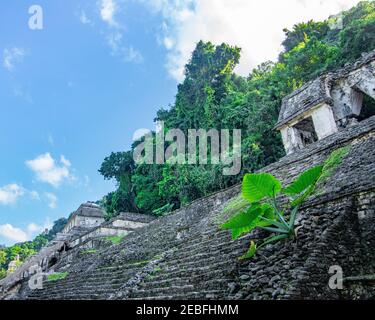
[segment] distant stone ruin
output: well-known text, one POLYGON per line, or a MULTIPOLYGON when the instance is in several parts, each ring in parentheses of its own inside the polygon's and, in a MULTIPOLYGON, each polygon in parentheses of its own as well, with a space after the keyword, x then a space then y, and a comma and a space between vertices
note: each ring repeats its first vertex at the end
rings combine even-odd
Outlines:
POLYGON ((1 292, 5 292, 15 287, 22 281, 26 281, 37 271, 46 274, 53 273, 56 268, 67 267, 76 257, 89 250, 92 252, 111 246, 110 237, 123 237, 146 225, 155 219, 151 216, 133 213, 122 213, 108 221, 105 220, 104 212, 101 207, 92 202, 88 202, 81 205, 70 217, 62 232, 57 234, 55 238, 51 241, 35 255, 31 256, 21 265, 16 260, 11 263, 8 275, 5 279, 0 280, 0 298, 1 292))
POLYGON ((283 101, 276 129, 280 130, 286 152, 290 154, 339 131, 355 123, 375 115, 375 100, 373 105, 369 105, 363 102, 366 95, 370 98, 375 99, 375 50, 370 53, 365 54, 355 63, 337 71, 322 76, 308 83, 299 89, 283 99, 283 101))
POLYGON ((93 203, 85 203, 80 206, 77 211, 74 212, 70 217, 67 223, 62 232, 62 233, 66 234, 70 232, 73 228, 80 227, 85 229, 90 228, 96 227, 105 221, 103 212, 99 206, 93 203))

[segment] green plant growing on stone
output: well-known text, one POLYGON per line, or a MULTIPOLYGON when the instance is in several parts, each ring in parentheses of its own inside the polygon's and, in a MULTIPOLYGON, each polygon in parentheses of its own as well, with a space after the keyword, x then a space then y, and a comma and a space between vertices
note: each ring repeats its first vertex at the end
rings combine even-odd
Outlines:
POLYGON ((242 196, 249 202, 250 206, 247 210, 236 215, 223 224, 221 228, 225 230, 231 230, 233 239, 235 240, 244 234, 258 228, 268 231, 273 234, 258 245, 252 240, 248 252, 241 259, 249 259, 253 257, 259 249, 271 243, 286 239, 294 239, 297 235, 297 230, 295 226, 295 222, 300 208, 302 204, 316 189, 318 183, 323 181, 332 174, 348 152, 348 148, 342 148, 333 152, 323 164, 314 167, 304 172, 293 182, 288 187, 283 188, 281 182, 272 175, 267 173, 253 174, 249 174, 245 175, 242 185, 242 196), (282 206, 278 203, 277 196, 281 194, 286 195, 290 200, 282 206))
POLYGON ((49 274, 47 277, 47 281, 52 282, 64 279, 68 276, 69 273, 67 272, 60 272, 62 273, 57 273, 49 274))
POLYGON ((89 249, 82 252, 85 254, 93 254, 97 253, 97 250, 95 249, 89 249))
POLYGON ((158 273, 162 271, 163 270, 159 267, 156 267, 153 271, 153 273, 158 273))
POLYGON ((112 237, 108 237, 104 238, 104 240, 112 242, 112 244, 119 244, 122 240, 125 237, 123 236, 110 236, 112 237))
POLYGON ((168 203, 160 208, 153 210, 152 213, 157 216, 160 217, 164 216, 173 211, 174 204, 172 204, 168 203))

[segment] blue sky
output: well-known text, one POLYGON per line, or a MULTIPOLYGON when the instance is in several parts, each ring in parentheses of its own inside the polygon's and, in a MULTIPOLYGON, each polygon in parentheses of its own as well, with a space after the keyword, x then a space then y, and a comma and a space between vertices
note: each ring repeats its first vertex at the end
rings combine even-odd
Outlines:
POLYGON ((182 70, 196 42, 202 39, 220 43, 224 41, 243 47, 243 56, 237 72, 246 75, 260 62, 276 58, 279 53, 283 27, 291 27, 294 23, 312 18, 322 19, 358 3, 353 0, 310 0, 288 0, 289 7, 277 0, 256 1, 252 0, 88 0, 5 0, 0 3, 0 176, 0 244, 10 244, 32 238, 57 218, 68 215, 86 200, 97 200, 114 188, 114 183, 103 180, 97 171, 102 161, 110 152, 129 149, 134 131, 143 128, 154 128, 153 120, 158 109, 173 103, 177 83, 183 79, 182 70), (37 3, 43 10, 43 30, 29 29, 29 7, 37 3))

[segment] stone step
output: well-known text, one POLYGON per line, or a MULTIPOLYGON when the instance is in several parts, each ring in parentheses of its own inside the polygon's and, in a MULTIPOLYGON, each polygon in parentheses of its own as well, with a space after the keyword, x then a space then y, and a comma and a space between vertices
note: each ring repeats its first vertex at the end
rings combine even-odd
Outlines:
POLYGON ((113 284, 96 284, 88 285, 90 284, 82 285, 74 285, 65 287, 61 287, 57 286, 53 288, 44 288, 41 290, 33 290, 31 294, 33 295, 54 294, 58 294, 68 292, 92 292, 105 293, 116 290, 122 286, 125 282, 121 283, 113 284))
MULTIPOLYGON (((221 230, 216 227, 215 227, 208 229, 202 233, 198 233, 190 234, 189 239, 189 243, 193 244, 199 241, 200 240, 207 241, 205 240, 224 239, 230 239, 230 234, 231 233, 226 230, 221 230)), ((183 246, 183 243, 178 244, 183 246)))
POLYGON ((219 300, 224 298, 226 293, 225 291, 217 290, 213 290, 213 291, 191 292, 183 294, 166 295, 146 296, 135 298, 137 297, 130 297, 129 300, 206 300, 204 299, 211 300, 219 300))
POLYGON ((220 250, 216 250, 211 252, 202 252, 192 255, 188 253, 182 258, 180 254, 179 257, 173 256, 168 258, 161 262, 158 266, 163 269, 165 267, 171 267, 175 266, 180 268, 195 265, 200 265, 209 263, 213 262, 217 260, 230 259, 234 261, 239 257, 246 252, 247 248, 247 244, 237 244, 220 250))
POLYGON ((109 288, 102 287, 98 286, 100 287, 82 288, 69 288, 71 289, 64 288, 53 290, 42 290, 42 292, 39 292, 33 293, 29 296, 42 298, 55 297, 64 297, 68 296, 73 293, 76 295, 84 294, 87 295, 97 295, 103 297, 109 296, 110 294, 115 292, 120 286, 116 288, 115 287, 109 288))
POLYGON ((41 297, 30 296, 29 299, 32 300, 102 300, 104 297, 98 294, 83 294, 75 293, 71 293, 67 295, 48 295, 44 297, 40 298, 41 297))
POLYGON ((97 277, 91 278, 84 278, 79 280, 71 280, 60 283, 57 281, 53 284, 46 282, 43 285, 46 290, 52 290, 55 288, 73 288, 78 287, 78 288, 86 286, 86 285, 95 284, 95 285, 100 284, 112 285, 114 286, 118 284, 121 284, 125 282, 133 276, 133 274, 125 277, 114 276, 110 275, 107 277, 95 278, 97 277))
POLYGON ((138 270, 143 267, 146 263, 145 264, 129 267, 128 265, 120 266, 116 266, 111 268, 101 269, 97 269, 93 271, 86 273, 78 273, 70 274, 64 279, 52 282, 46 281, 43 283, 47 286, 49 285, 53 286, 56 284, 60 285, 74 283, 83 281, 82 279, 93 281, 100 281, 104 279, 112 278, 114 279, 128 277, 134 274, 138 270))
POLYGON ((152 279, 163 280, 174 278, 186 278, 198 276, 203 276, 207 274, 211 274, 215 277, 223 277, 227 276, 229 271, 232 266, 233 268, 233 262, 229 261, 222 261, 224 262, 217 263, 213 265, 208 265, 194 268, 187 270, 168 271, 162 270, 155 275, 156 276, 152 279))
POLYGON ((192 236, 186 241, 181 243, 176 246, 178 248, 184 248, 188 246, 195 246, 193 245, 208 243, 214 241, 231 241, 231 237, 229 231, 224 231, 226 232, 215 233, 204 236, 205 235, 197 234, 196 236, 192 236))
POLYGON ((66 288, 72 290, 76 288, 83 288, 89 286, 110 286, 114 287, 119 286, 128 281, 134 274, 132 274, 125 277, 114 276, 110 275, 108 277, 96 278, 83 278, 78 281, 72 280, 66 281, 62 283, 57 282, 51 283, 45 282, 43 285, 45 290, 53 290, 57 288, 66 288))
POLYGON ((236 263, 235 258, 239 256, 235 251, 233 256, 224 256, 220 258, 216 257, 214 257, 208 258, 204 260, 195 261, 193 260, 189 262, 179 264, 175 263, 171 265, 165 264, 167 265, 161 265, 160 267, 161 271, 167 272, 182 271, 182 272, 187 271, 194 270, 203 266, 217 265, 216 264, 216 263, 220 263, 224 260, 225 261, 232 261, 232 264, 236 263))
POLYGON ((190 292, 194 292, 195 287, 193 286, 195 285, 185 285, 181 286, 175 286, 156 288, 144 290, 142 289, 133 289, 131 295, 131 297, 135 297, 135 298, 139 297, 150 296, 157 296, 161 295, 162 296, 182 294, 186 294, 190 292))
POLYGON ((127 282, 125 281, 120 281, 120 280, 115 283, 110 281, 106 282, 96 283, 84 282, 86 283, 80 283, 62 286, 57 286, 59 285, 52 287, 53 286, 48 287, 44 286, 42 290, 53 292, 55 291, 68 290, 84 290, 94 288, 96 288, 104 290, 108 290, 112 288, 116 288, 119 287, 125 283, 127 282))
POLYGON ((95 276, 91 277, 86 275, 81 277, 80 279, 75 278, 65 279, 57 281, 51 282, 46 281, 42 284, 45 288, 64 287, 70 287, 73 285, 82 285, 92 283, 103 283, 108 282, 115 283, 118 279, 118 281, 131 278, 135 273, 135 270, 134 272, 125 274, 112 274, 108 273, 107 275, 99 276, 95 276))
MULTIPOLYGON (((177 258, 181 258, 182 259, 188 257, 192 254, 195 256, 198 255, 207 254, 219 252, 221 250, 226 250, 227 247, 229 251, 232 246, 244 245, 244 242, 237 242, 214 241, 207 243, 204 244, 203 242, 201 246, 195 245, 190 245, 190 244, 185 247, 181 248, 174 248, 173 252, 173 256, 177 258)), ((171 255, 166 256, 170 258, 171 255)))
POLYGON ((193 278, 182 278, 184 279, 178 278, 170 279, 158 281, 147 281, 139 285, 138 288, 144 290, 148 290, 158 288, 167 288, 173 286, 173 285, 178 286, 182 286, 192 284, 197 288, 198 287, 209 289, 223 289, 223 290, 227 288, 228 283, 234 281, 230 279, 215 279, 211 277, 201 278, 195 277, 193 278))
POLYGON ((177 250, 177 253, 175 253, 175 257, 178 258, 183 258, 187 256, 187 255, 192 256, 204 252, 210 252, 219 251, 225 249, 226 247, 230 248, 237 245, 240 247, 240 246, 244 246, 246 248, 249 244, 249 242, 247 238, 242 238, 244 239, 238 240, 235 242, 219 241, 216 243, 209 243, 209 245, 201 244, 200 246, 199 244, 193 245, 189 245, 180 250, 177 250))

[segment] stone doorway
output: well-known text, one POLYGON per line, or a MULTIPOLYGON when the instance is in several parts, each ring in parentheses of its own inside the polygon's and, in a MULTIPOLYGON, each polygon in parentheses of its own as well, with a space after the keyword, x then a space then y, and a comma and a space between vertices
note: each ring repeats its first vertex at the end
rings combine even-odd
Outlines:
POLYGON ((357 118, 359 122, 367 119, 373 116, 375 116, 375 99, 365 94, 363 94, 363 98, 362 105, 360 111, 360 113, 357 118))
POLYGON ((311 116, 309 117, 304 119, 292 127, 296 130, 296 132, 299 137, 303 147, 305 147, 317 141, 318 141, 318 136, 316 132, 313 120, 311 116))

